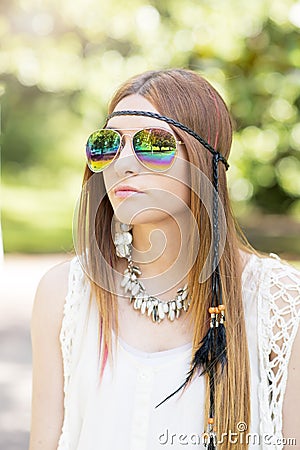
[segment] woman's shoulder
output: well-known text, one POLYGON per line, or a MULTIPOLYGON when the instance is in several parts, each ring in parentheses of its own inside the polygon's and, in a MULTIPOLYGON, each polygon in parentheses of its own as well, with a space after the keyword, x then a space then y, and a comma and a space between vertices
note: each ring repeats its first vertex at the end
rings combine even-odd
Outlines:
POLYGON ((300 274, 299 270, 287 261, 281 259, 278 255, 272 253, 267 257, 262 258, 262 271, 268 273, 271 281, 271 285, 274 287, 278 286, 278 288, 283 289, 291 289, 296 291, 299 296, 300 290, 300 274))
POLYGON ((39 283, 38 288, 49 290, 55 290, 53 289, 61 290, 66 289, 68 284, 68 277, 72 260, 66 260, 51 267, 42 277, 39 283))
POLYGON ((34 305, 44 309, 48 310, 52 312, 57 309, 61 309, 66 295, 68 290, 68 280, 71 263, 71 261, 65 261, 50 268, 41 278, 37 288, 34 305))
POLYGON ((35 296, 31 316, 31 333, 33 337, 38 335, 38 341, 50 339, 56 340, 60 331, 64 313, 65 298, 68 291, 68 279, 70 267, 70 261, 66 261, 53 267, 46 272, 41 279, 38 285, 35 296))
POLYGON ((256 253, 252 253, 246 254, 243 251, 242 256, 244 267, 243 273, 246 275, 253 274, 251 275, 256 275, 257 279, 261 282, 265 281, 280 282, 284 284, 288 282, 289 283, 296 283, 299 287, 300 275, 300 271, 290 263, 280 258, 277 254, 271 253, 268 255, 263 255, 256 253))
POLYGON ((280 310, 286 311, 285 308, 293 311, 294 316, 300 316, 300 271, 296 269, 293 265, 283 260, 277 255, 272 253, 268 255, 260 255, 256 253, 242 255, 244 264, 243 277, 243 285, 244 293, 248 293, 251 297, 255 296, 256 300, 261 304, 263 309, 267 308, 279 311, 280 310))
POLYGON ((300 316, 300 271, 291 264, 283 260, 277 254, 272 254, 265 256, 253 253, 249 257, 244 269, 243 277, 247 285, 251 287, 253 293, 257 299, 260 308, 264 315, 274 315, 287 319, 299 320, 300 316))
POLYGON ((77 257, 73 257, 73 258, 60 263, 50 268, 41 278, 36 291, 33 308, 32 317, 41 316, 46 317, 53 322, 56 322, 58 326, 60 325, 62 320, 67 297, 71 302, 74 297, 76 289, 79 289, 79 283, 82 283, 83 277, 83 271, 77 257))

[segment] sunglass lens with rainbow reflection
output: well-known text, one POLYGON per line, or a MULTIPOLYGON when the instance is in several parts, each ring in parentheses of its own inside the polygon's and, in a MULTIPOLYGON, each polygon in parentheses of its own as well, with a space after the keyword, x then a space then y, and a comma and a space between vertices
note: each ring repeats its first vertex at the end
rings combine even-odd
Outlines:
POLYGON ((173 163, 176 153, 176 141, 174 136, 167 130, 156 128, 150 128, 141 130, 134 135, 133 140, 133 146, 137 156, 143 165, 152 170, 157 171, 164 171, 170 168, 173 163))
POLYGON ((93 132, 88 139, 86 146, 86 153, 88 165, 90 169, 94 172, 101 172, 112 162, 116 155, 118 151, 121 141, 121 136, 114 130, 98 130, 93 132))

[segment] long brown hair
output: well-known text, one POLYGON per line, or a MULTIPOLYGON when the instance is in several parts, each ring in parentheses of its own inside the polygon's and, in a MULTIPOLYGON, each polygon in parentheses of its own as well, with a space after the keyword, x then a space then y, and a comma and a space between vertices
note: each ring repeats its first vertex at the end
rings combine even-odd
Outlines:
MULTIPOLYGON (((224 164, 219 163, 219 194, 225 213, 227 224, 227 232, 225 246, 220 261, 220 269, 224 303, 226 307, 226 326, 228 363, 216 387, 216 403, 215 407, 216 429, 219 437, 223 433, 236 432, 238 422, 245 422, 249 428, 250 415, 249 361, 243 309, 241 284, 242 266, 240 249, 245 248, 231 210, 228 194, 224 164)), ((130 94, 139 94, 151 102, 160 114, 170 117, 186 125, 201 136, 227 159, 229 155, 232 138, 232 125, 226 105, 216 90, 204 79, 193 71, 179 69, 170 69, 159 71, 150 71, 132 78, 120 87, 112 99, 109 108, 109 113, 113 111, 119 101, 130 94)), ((113 285, 113 274, 108 268, 116 268, 116 258, 114 245, 111 236, 111 225, 113 217, 113 210, 105 190, 102 174, 93 174, 87 166, 84 176, 82 193, 78 214, 77 249, 84 259, 84 265, 92 285, 92 292, 97 300, 101 330, 100 356, 102 372, 107 358, 111 356, 112 344, 111 333, 112 327, 118 335, 118 324, 117 303, 112 289, 102 288, 113 285), (102 255, 107 265, 100 262, 96 254, 102 255), (103 198, 99 206, 99 195, 103 198), (91 241, 90 236, 96 236, 91 241)), ((189 290, 192 300, 187 316, 193 325, 193 355, 198 348, 209 327, 209 313, 211 286, 210 279, 199 284, 199 268, 202 268, 209 252, 211 241, 211 226, 207 212, 193 189, 191 189, 190 209, 196 220, 201 238, 201 251, 197 255, 196 260, 188 275, 189 283, 189 290)), ((183 131, 176 127, 176 133, 185 144, 188 160, 197 167, 212 181, 211 154, 202 147, 200 143, 183 131)), ((238 450, 247 448, 246 443, 236 443, 234 447, 238 450)), ((229 449, 231 445, 227 439, 219 448, 229 449)), ((190 185, 194 185, 200 180, 192 179, 190 185)))

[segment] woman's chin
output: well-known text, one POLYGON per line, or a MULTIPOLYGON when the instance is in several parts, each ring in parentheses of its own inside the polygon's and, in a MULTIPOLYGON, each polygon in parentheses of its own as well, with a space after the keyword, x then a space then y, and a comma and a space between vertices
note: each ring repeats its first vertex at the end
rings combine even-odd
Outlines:
POLYGON ((127 224, 136 225, 143 225, 159 223, 166 220, 170 219, 170 215, 167 213, 162 211, 150 209, 139 211, 132 209, 128 208, 123 208, 119 207, 115 211, 116 216, 119 221, 127 224))

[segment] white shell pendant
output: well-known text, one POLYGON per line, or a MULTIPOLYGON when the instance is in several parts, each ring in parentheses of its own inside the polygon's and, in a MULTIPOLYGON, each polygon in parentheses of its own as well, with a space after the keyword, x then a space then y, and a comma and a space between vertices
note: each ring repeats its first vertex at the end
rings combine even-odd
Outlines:
POLYGON ((137 282, 134 283, 132 282, 133 287, 131 289, 132 296, 133 295, 135 296, 139 291, 140 290, 139 283, 137 282))
POLYGON ((151 301, 151 300, 147 302, 147 307, 148 313, 147 311, 148 316, 150 316, 153 310, 154 306, 152 302, 151 301), (149 307, 148 305, 149 303, 149 307))
POLYGON ((165 317, 164 307, 163 303, 159 303, 158 308, 158 314, 160 319, 163 320, 165 317))
POLYGON ((172 309, 171 308, 168 314, 168 317, 170 321, 174 321, 175 317, 175 311, 172 309))
POLYGON ((128 281, 126 285, 125 284, 125 288, 124 289, 126 294, 128 291, 131 291, 131 285, 132 285, 131 281, 128 281))
POLYGON ((121 287, 125 287, 128 282, 130 279, 130 274, 125 274, 122 281, 121 282, 121 287))
POLYGON ((121 244, 117 246, 116 247, 116 251, 118 256, 121 257, 127 257, 128 254, 129 256, 129 249, 128 245, 121 244))
POLYGON ((122 233, 115 233, 115 236, 114 241, 115 245, 126 244, 128 245, 132 243, 132 236, 130 232, 126 232, 122 233))
POLYGON ((141 314, 145 314, 147 303, 148 302, 144 301, 143 302, 141 306, 141 314))

